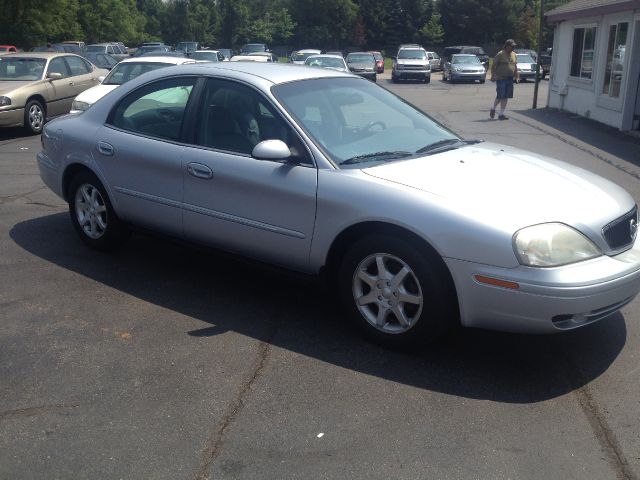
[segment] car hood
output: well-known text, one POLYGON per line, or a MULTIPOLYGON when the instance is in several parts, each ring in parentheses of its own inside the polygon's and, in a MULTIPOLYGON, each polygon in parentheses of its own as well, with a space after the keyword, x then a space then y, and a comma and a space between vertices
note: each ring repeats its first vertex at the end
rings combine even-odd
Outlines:
POLYGON ((624 189, 605 179, 582 169, 561 161, 502 145, 486 143, 481 145, 468 146, 431 156, 407 160, 364 169, 365 174, 416 189, 438 197, 446 202, 459 213, 513 232, 525 226, 548 222, 562 222, 578 228, 585 233, 598 232, 605 224, 631 210, 635 202, 624 189))
POLYGON ((36 80, 34 81, 0 81, 0 95, 5 95, 22 87, 30 85, 35 83, 40 80, 36 80))
POLYGON ((118 87, 118 85, 108 85, 100 84, 84 91, 78 95, 75 99, 77 101, 85 102, 89 104, 93 104, 108 93, 118 87))

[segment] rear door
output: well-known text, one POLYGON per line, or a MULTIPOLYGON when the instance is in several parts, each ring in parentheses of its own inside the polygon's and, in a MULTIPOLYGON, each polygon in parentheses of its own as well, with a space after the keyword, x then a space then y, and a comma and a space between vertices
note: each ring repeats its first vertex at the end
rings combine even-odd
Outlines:
POLYGON ((180 141, 184 123, 185 113, 196 79, 192 77, 174 77, 160 80, 137 89, 121 99, 110 114, 105 125, 98 130, 94 155, 102 173, 113 190, 111 194, 118 214, 124 219, 138 225, 178 236, 182 236, 182 213, 183 179, 182 158, 184 147, 180 141))

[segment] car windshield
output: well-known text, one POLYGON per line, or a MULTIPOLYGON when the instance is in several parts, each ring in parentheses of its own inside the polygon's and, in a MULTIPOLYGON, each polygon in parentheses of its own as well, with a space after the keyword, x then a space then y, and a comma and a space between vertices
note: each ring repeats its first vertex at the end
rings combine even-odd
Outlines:
POLYGON ((46 62, 46 59, 34 58, 12 58, 0 57, 0 81, 32 81, 42 79, 46 62))
POLYGON ((197 49, 198 44, 195 42, 181 42, 177 44, 176 49, 177 50, 188 51, 192 51, 197 49))
POLYGON ((344 59, 336 57, 312 57, 307 58, 305 62, 306 65, 322 67, 329 68, 340 68, 345 69, 344 59))
POLYGON ((369 54, 349 54, 347 58, 347 63, 373 63, 374 59, 373 55, 369 54))
POLYGON ((317 52, 296 52, 296 53, 292 55, 292 60, 295 61, 304 61, 309 57, 313 55, 317 55, 317 52))
POLYGON ((241 50, 243 53, 247 53, 262 52, 266 51, 266 48, 264 44, 248 44, 244 46, 243 46, 241 50))
POLYGON ((383 58, 381 54, 379 53, 373 53, 374 57, 377 60, 375 61, 379 61, 383 60, 383 58))
POLYGON ((135 78, 144 73, 165 67, 173 65, 173 63, 153 62, 121 62, 111 70, 102 83, 106 85, 120 85, 135 78))
POLYGON ((412 50, 400 50, 398 54, 398 58, 401 59, 421 59, 421 60, 426 58, 426 52, 423 50, 414 49, 412 50))
POLYGON ((535 62, 532 57, 528 54, 517 54, 517 62, 520 63, 535 63, 535 62))
POLYGON ((480 60, 475 56, 454 56, 453 55, 451 64, 481 64, 480 60))
POLYGON ((217 54, 217 52, 211 51, 207 52, 194 52, 191 54, 191 58, 195 60, 203 60, 207 61, 216 62, 219 60, 217 54))
POLYGON ((478 47, 474 47, 470 48, 466 48, 462 49, 461 53, 471 54, 478 55, 484 55, 485 53, 483 49, 478 47))
POLYGON ((290 113, 336 165, 342 168, 361 168, 411 157, 420 157, 450 148, 455 148, 464 144, 457 136, 422 112, 390 92, 369 81, 353 78, 324 78, 291 82, 273 87, 273 92, 285 109, 290 113))

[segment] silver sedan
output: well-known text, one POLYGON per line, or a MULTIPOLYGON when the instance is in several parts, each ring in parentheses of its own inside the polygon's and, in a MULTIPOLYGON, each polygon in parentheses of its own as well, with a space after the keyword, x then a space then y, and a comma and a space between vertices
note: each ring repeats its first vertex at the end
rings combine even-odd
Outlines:
POLYGON ((455 325, 521 332, 557 332, 576 328, 611 315, 633 299, 640 289, 640 246, 637 241, 637 208, 631 196, 618 186, 591 173, 556 160, 506 146, 465 140, 386 90, 351 74, 291 65, 228 63, 175 66, 147 73, 109 93, 87 111, 48 122, 43 131, 43 149, 37 156, 42 181, 69 203, 71 221, 81 239, 92 249, 113 249, 122 243, 135 225, 326 278, 352 318, 372 339, 396 346, 434 341, 455 325))

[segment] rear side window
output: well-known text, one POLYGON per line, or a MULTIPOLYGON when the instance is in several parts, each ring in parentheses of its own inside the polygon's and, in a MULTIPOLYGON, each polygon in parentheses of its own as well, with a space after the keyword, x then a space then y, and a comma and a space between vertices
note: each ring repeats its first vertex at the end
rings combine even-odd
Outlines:
POLYGON ((71 72, 71 76, 83 75, 91 72, 89 67, 84 60, 79 57, 67 56, 65 59, 71 72))
POLYGON ((192 76, 188 78, 174 78, 162 80, 146 86, 132 92, 119 102, 111 113, 107 123, 118 128, 143 135, 176 141, 180 139, 187 104, 196 81, 192 76))

